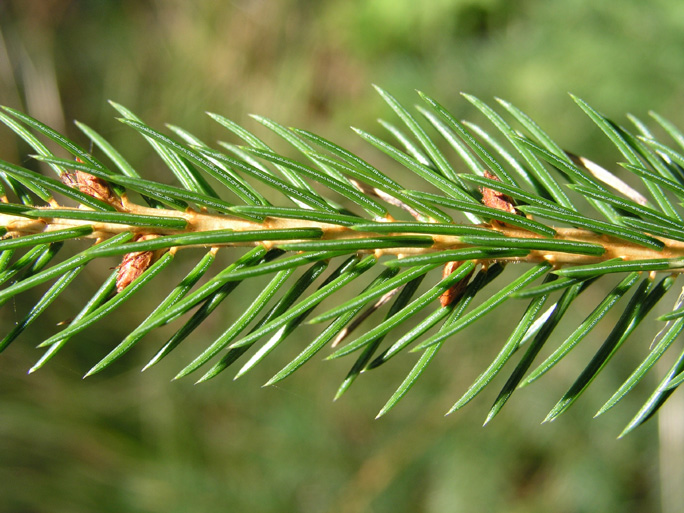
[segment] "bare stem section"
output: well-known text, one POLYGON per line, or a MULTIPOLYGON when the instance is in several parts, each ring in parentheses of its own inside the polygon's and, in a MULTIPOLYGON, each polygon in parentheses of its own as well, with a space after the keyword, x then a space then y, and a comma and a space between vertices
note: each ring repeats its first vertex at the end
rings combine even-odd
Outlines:
MULTIPOLYGON (((93 232, 85 237, 101 241, 123 232, 130 232, 144 238, 223 230, 232 231, 267 231, 279 229, 308 228, 319 228, 323 233, 322 240, 347 240, 396 235, 413 235, 404 231, 395 233, 359 231, 343 226, 304 220, 268 217, 261 222, 251 221, 228 215, 218 215, 189 209, 184 212, 150 208, 129 202, 124 196, 119 211, 127 213, 180 218, 187 222, 186 229, 153 228, 114 223, 100 223, 78 219, 63 219, 50 216, 50 211, 55 208, 70 209, 55 204, 43 208, 46 216, 36 219, 0 213, 0 225, 6 228, 5 238, 22 236, 84 226, 93 226, 93 232)), ((576 265, 594 264, 616 258, 626 261, 669 258, 684 258, 684 242, 657 237, 665 245, 661 251, 642 246, 611 236, 599 234, 585 229, 565 228, 556 228, 557 233, 554 239, 558 240, 601 245, 605 251, 601 256, 532 250, 526 256, 497 258, 498 261, 538 263, 547 261, 557 267, 576 265)), ((399 257, 472 247, 457 236, 431 235, 434 243, 429 247, 388 248, 360 251, 367 253, 373 253, 377 256, 392 255, 399 257)), ((544 237, 529 231, 500 223, 494 222, 475 226, 492 229, 507 237, 535 239, 544 237)), ((251 246, 260 245, 271 247, 283 242, 293 243, 298 241, 265 240, 261 241, 224 244, 228 246, 251 246)))

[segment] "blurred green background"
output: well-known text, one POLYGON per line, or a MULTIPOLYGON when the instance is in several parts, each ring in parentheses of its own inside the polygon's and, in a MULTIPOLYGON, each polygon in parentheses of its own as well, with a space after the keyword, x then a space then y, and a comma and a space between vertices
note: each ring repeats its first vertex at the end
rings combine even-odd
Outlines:
MULTIPOLYGON (((165 340, 162 335, 149 337, 113 369, 82 382, 80 377, 148 311, 140 302, 123 310, 113 321, 84 333, 36 375, 25 374, 41 353, 33 347, 86 299, 100 277, 96 269, 75 292, 0 357, 0 512, 294 511, 379 512, 507 511, 512 512, 667 511, 673 492, 662 502, 658 423, 651 422, 621 442, 614 438, 650 391, 644 385, 611 414, 591 421, 594 412, 625 377, 652 339, 652 329, 635 333, 633 348, 618 356, 579 404, 552 425, 538 424, 568 386, 608 328, 599 328, 584 352, 563 365, 538 385, 520 392, 489 427, 480 426, 502 380, 461 412, 444 419, 443 414, 497 353, 516 308, 451 343, 401 405, 380 421, 373 418, 414 362, 412 354, 361 379, 336 405, 330 402, 351 361, 313 361, 275 388, 259 387, 306 343, 307 332, 288 341, 292 351, 281 351, 235 383, 226 375, 195 388, 191 379, 169 383, 169 379, 235 316, 241 304, 226 305, 162 364, 142 374, 138 370, 165 340)), ((102 133, 147 176, 163 168, 143 141, 116 122, 107 98, 124 104, 153 126, 174 123, 209 141, 227 136, 203 114, 214 110, 265 135, 247 115, 252 112, 315 131, 363 154, 369 153, 348 128, 349 124, 379 132, 374 119, 391 115, 370 84, 377 83, 410 105, 418 100, 413 89, 425 90, 458 115, 484 123, 458 92, 466 91, 488 101, 494 96, 505 98, 533 116, 562 146, 607 165, 620 158, 565 93, 570 91, 621 122, 628 111, 646 119, 649 108, 681 123, 684 100, 684 8, 679 0, 591 0, 551 1, 459 0, 241 1, 120 0, 1 0, 0 5, 0 103, 19 108, 86 144, 71 120, 82 120, 102 133)), ((0 157, 13 162, 26 162, 15 136, 0 131, 0 157)), ((0 320, 6 332, 27 305, 6 304, 0 320)), ((576 319, 589 314, 599 295, 578 306, 576 319)), ((664 446, 662 453, 678 454, 679 446, 664 446)))

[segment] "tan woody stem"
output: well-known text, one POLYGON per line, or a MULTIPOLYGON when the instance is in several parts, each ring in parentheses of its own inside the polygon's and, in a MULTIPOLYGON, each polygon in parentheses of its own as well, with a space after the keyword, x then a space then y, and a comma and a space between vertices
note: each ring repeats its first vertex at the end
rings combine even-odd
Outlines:
MULTIPOLYGON (((302 220, 268 217, 262 222, 250 221, 227 215, 218 215, 190 210, 183 212, 161 209, 154 209, 128 202, 124 199, 122 211, 153 216, 183 217, 187 222, 185 230, 141 228, 124 224, 106 223, 95 223, 85 220, 50 218, 50 208, 67 208, 54 205, 45 208, 45 218, 33 219, 0 213, 0 225, 7 229, 6 236, 15 237, 87 225, 93 226, 93 232, 86 237, 103 240, 122 232, 161 236, 165 235, 223 230, 241 231, 304 228, 321 228, 324 240, 347 240, 380 236, 373 232, 356 231, 344 226, 302 220)), ((660 251, 635 244, 610 236, 598 234, 588 230, 571 228, 557 228, 555 239, 559 240, 598 244, 605 248, 605 252, 600 256, 534 250, 524 257, 512 257, 496 259, 502 261, 537 263, 548 262, 558 266, 593 264, 619 257, 625 261, 661 258, 684 258, 684 242, 659 238, 666 246, 660 251)), ((432 235, 434 243, 431 247, 390 248, 373 251, 378 256, 387 255, 408 256, 449 249, 467 248, 472 246, 462 242, 458 236, 432 235)), ((506 236, 520 238, 538 238, 542 237, 526 230, 497 223, 482 226, 496 230, 506 236)), ((236 243, 232 245, 276 245, 279 241, 236 243)), ((384 232, 381 236, 400 235, 410 235, 405 232, 393 234, 384 232)))

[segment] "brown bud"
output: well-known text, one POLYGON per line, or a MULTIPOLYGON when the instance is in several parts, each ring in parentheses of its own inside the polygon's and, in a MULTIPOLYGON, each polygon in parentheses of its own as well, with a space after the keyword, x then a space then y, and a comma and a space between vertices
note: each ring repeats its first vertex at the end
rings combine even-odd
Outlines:
POLYGON ((78 188, 78 183, 75 172, 65 172, 59 175, 61 181, 66 185, 71 188, 78 188))
MULTIPOLYGON (((482 194, 482 202, 485 206, 508 212, 514 214, 518 214, 518 213, 513 204, 513 200, 507 195, 484 186, 481 190, 482 194)), ((500 181, 496 175, 486 170, 484 172, 484 177, 490 179, 497 181, 500 181)))
POLYGON ((113 192, 110 186, 106 181, 102 179, 81 171, 76 171, 76 180, 80 191, 92 197, 100 200, 111 205, 120 205, 120 201, 113 192))
MULTIPOLYGON (((64 173, 61 177, 62 181, 71 188, 76 188, 81 192, 111 205, 118 205, 122 204, 112 190, 108 182, 102 179, 82 171, 76 171, 73 173, 64 173)), ((82 159, 76 158, 76 162, 83 163, 82 159)))
MULTIPOLYGON (((446 307, 458 299, 464 292, 470 277, 472 274, 472 270, 471 273, 446 290, 440 297, 440 303, 442 307, 446 307)), ((442 280, 450 275, 459 267, 464 263, 460 261, 452 261, 446 263, 443 269, 442 280)))
MULTIPOLYGON (((154 251, 145 251, 143 252, 134 252, 125 254, 119 266, 116 281, 116 292, 120 293, 146 270, 147 270, 152 263, 154 258, 154 251)), ((156 237, 152 235, 144 235, 136 238, 136 242, 156 237)))

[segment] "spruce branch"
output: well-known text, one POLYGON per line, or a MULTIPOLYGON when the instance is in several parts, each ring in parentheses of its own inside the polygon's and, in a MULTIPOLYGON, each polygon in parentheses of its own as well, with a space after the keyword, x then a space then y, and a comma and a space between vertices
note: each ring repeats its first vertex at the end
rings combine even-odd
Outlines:
MULTIPOLYGON (((201 325, 244 282, 258 276, 271 277, 230 326, 175 375, 180 378, 204 368, 199 382, 215 377, 249 352, 236 377, 243 376, 275 351, 291 345, 297 355, 266 383, 278 383, 329 345, 328 359, 357 355, 337 394, 338 398, 363 374, 402 354, 421 352, 416 364, 377 416, 385 415, 409 392, 445 343, 456 342, 458 332, 488 316, 509 300, 529 303, 495 358, 450 410, 460 409, 486 389, 523 345, 527 347, 493 404, 487 422, 499 412, 517 387, 534 383, 564 359, 623 298, 629 296, 622 315, 603 344, 546 418, 551 421, 573 405, 652 309, 663 301, 684 267, 684 221, 680 206, 684 198, 684 157, 633 117, 639 136, 611 121, 577 97, 573 99, 627 162, 619 164, 643 183, 641 192, 601 164, 562 149, 526 114, 502 99, 499 103, 511 120, 474 96, 464 95, 492 125, 492 131, 456 119, 435 100, 421 92, 420 120, 386 91, 376 88, 404 127, 380 120, 398 146, 358 128, 356 134, 391 160, 386 171, 324 137, 255 115, 255 120, 295 149, 302 159, 287 157, 244 128, 217 114, 209 115, 246 145, 220 142, 217 150, 182 128, 170 125, 171 137, 149 126, 122 105, 114 104, 123 124, 143 136, 174 176, 177 186, 146 179, 105 138, 83 123, 76 124, 96 148, 92 153, 31 117, 4 107, 0 120, 34 149, 33 158, 54 170, 55 178, 0 160, 0 304, 32 288, 52 283, 23 319, 0 340, 2 352, 66 291, 93 259, 117 260, 117 268, 68 324, 39 345, 46 351, 29 372, 37 371, 71 340, 127 302, 173 264, 178 250, 203 250, 204 256, 136 328, 88 371, 87 376, 104 370, 160 327, 186 318, 143 368, 158 364, 201 325), (591 314, 537 366, 528 372, 577 298, 611 272, 624 274, 623 280, 598 303, 591 314), (246 254, 199 285, 224 247, 246 247, 246 254), (318 335, 301 346, 289 336, 304 323, 326 325, 318 335), (363 291, 348 299, 343 289, 356 280, 368 280, 363 291), (520 275, 501 281, 502 270, 510 263, 522 264, 520 275), (70 244, 77 254, 53 264, 61 246, 70 244), (53 142, 72 156, 61 159, 42 140, 53 142), (496 280, 496 290, 485 298, 481 290, 496 280), (362 333, 365 319, 377 319, 374 326, 362 333)), ((661 319, 669 322, 647 355, 598 413, 606 412, 626 396, 668 352, 683 329, 684 308, 678 303, 661 319)), ((627 432, 649 418, 682 381, 679 359, 629 425, 627 432)), ((679 143, 684 137, 672 123, 653 115, 666 134, 679 143)))

